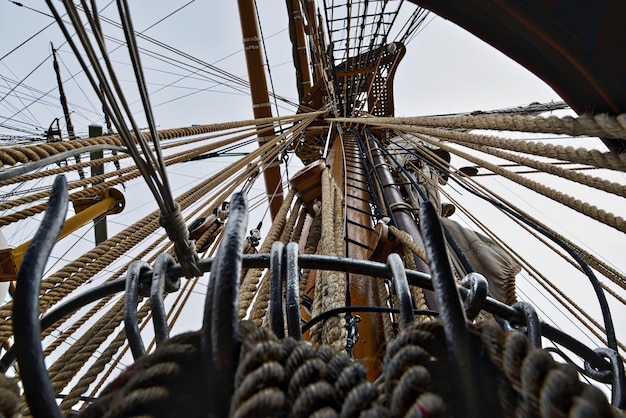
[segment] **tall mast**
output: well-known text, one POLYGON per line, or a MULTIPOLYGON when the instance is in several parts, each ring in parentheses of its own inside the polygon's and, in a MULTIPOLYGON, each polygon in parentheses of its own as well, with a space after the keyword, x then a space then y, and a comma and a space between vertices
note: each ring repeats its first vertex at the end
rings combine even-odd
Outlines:
MULTIPOLYGON (((241 24, 242 33, 253 107, 254 118, 272 117, 271 106, 264 67, 260 34, 254 0, 238 0, 238 4, 241 24)), ((283 191, 281 182, 280 161, 278 156, 265 166, 263 172, 270 209, 272 221, 278 212, 283 201, 283 191)), ((268 141, 273 137, 267 135, 261 136, 259 126, 257 131, 259 147, 268 141)))
POLYGON ((299 0, 286 0, 287 7, 289 18, 289 29, 292 46, 293 59, 296 70, 297 83, 297 87, 300 101, 302 101, 306 92, 311 88, 311 73, 309 63, 305 33, 304 17, 302 11, 299 0))

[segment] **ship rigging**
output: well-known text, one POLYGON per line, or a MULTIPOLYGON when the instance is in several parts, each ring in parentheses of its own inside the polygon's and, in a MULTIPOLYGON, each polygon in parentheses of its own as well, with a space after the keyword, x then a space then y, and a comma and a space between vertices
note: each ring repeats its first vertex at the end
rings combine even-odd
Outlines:
MULTIPOLYGON (((76 139, 65 108, 68 138, 0 146, 1 227, 10 244, 1 251, 0 266, 9 294, 0 310, 3 376, 0 393, 5 416, 109 416, 621 416, 626 405, 623 326, 613 319, 624 312, 626 280, 620 258, 599 255, 563 226, 596 228, 610 247, 619 248, 626 228, 623 212, 626 127, 626 94, 618 81, 623 68, 601 47, 584 43, 583 53, 575 49, 587 34, 572 16, 539 0, 527 7, 490 2, 485 11, 472 3, 456 7, 443 2, 333 1, 312 2, 286 1, 284 31, 290 39, 290 64, 296 70, 292 98, 273 89, 278 80, 269 63, 259 4, 246 0, 237 3, 247 79, 164 43, 135 27, 136 10, 122 0, 109 10, 93 2, 46 2, 50 10, 37 11, 60 28, 66 43, 55 42, 54 58, 63 51, 81 66, 67 76, 81 79, 100 105, 91 108, 113 128, 76 139), (433 12, 458 23, 509 55, 550 84, 566 101, 398 117, 398 99, 412 80, 400 82, 402 67, 427 65, 409 60, 411 43, 435 17, 433 12), (176 82, 198 79, 250 96, 246 117, 177 128, 161 128, 156 97, 168 85, 153 86, 146 58, 177 66, 176 82), (91 242, 94 221, 108 222, 110 235, 91 242), (118 47, 128 55, 123 65, 113 58, 118 47)), ((16 106, 1 127, 35 135, 36 118, 16 106)), ((43 92, 26 86, 27 75, 2 95, 24 101, 43 92)), ((595 39, 621 35, 618 25, 604 13, 595 39)), ((192 11, 193 0, 167 15, 192 11)))

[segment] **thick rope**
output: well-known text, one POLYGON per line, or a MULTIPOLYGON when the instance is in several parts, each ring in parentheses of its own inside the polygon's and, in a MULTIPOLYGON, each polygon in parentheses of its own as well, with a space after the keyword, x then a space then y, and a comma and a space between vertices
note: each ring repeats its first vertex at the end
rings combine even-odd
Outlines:
POLYGON ((530 189, 577 211, 591 218, 614 228, 622 232, 626 232, 626 219, 599 208, 589 203, 579 200, 574 197, 510 171, 461 151, 438 142, 427 136, 417 134, 419 138, 429 143, 436 144, 441 148, 458 156, 481 166, 514 182, 530 189))
MULTIPOLYGON (((309 229, 306 243, 305 245, 304 254, 313 254, 316 252, 320 242, 322 230, 322 217, 321 211, 314 217, 309 229)), ((311 269, 307 268, 303 269, 302 280, 301 278, 299 289, 300 295, 305 295, 307 290, 306 286, 309 276, 311 269)))
MULTIPOLYGON (((428 306, 426 302, 425 296, 422 288, 417 286, 409 286, 410 291, 414 304, 415 308, 421 310, 428 310, 428 306)), ((403 245, 404 251, 404 258, 407 269, 416 270, 416 265, 412 250, 411 250, 406 246, 403 245)), ((417 321, 422 321, 431 320, 433 317, 424 315, 416 318, 417 321)))
POLYGON ((283 244, 287 244, 288 242, 293 241, 292 237, 294 232, 295 225, 300 215, 300 210, 302 206, 302 202, 300 198, 296 198, 296 200, 292 208, 291 207, 291 212, 279 239, 283 244))
MULTIPOLYGON (((8 166, 36 161, 58 153, 82 148, 86 146, 106 144, 117 146, 125 146, 118 134, 71 141, 55 142, 38 145, 33 145, 24 147, 4 148, 0 149, 0 166, 8 166)), ((162 130, 158 132, 159 140, 167 140, 177 138, 206 134, 212 132, 220 131, 281 121, 287 121, 291 120, 296 121, 322 114, 324 112, 313 112, 298 115, 255 119, 232 122, 162 130)), ((142 134, 148 138, 151 136, 147 133, 142 134)))
MULTIPOLYGON (((590 165, 599 168, 605 168, 620 171, 626 171, 626 153, 619 154, 609 153, 604 153, 594 149, 578 148, 544 143, 540 142, 503 138, 486 135, 480 135, 463 132, 451 131, 443 129, 427 128, 415 128, 407 131, 414 133, 430 135, 445 139, 466 142, 521 152, 529 154, 582 164, 590 165)), ((395 125, 392 127, 396 128, 399 126, 395 125)))
MULTIPOLYGON (((235 389, 231 399, 219 400, 230 404, 230 417, 274 416, 279 417, 313 416, 370 417, 443 417, 458 412, 458 392, 450 377, 455 366, 448 360, 444 329, 439 320, 414 325, 406 329, 388 349, 382 375, 377 386, 367 381, 365 369, 344 353, 337 353, 327 344, 315 349, 309 343, 286 338, 279 341, 268 328, 258 328, 248 321, 240 323, 240 354, 234 377, 235 389)), ((477 326, 471 326, 471 342, 476 348, 476 387, 481 400, 479 407, 481 416, 592 417, 624 417, 622 413, 611 409, 606 398, 598 389, 580 382, 574 368, 556 363, 545 350, 530 349, 527 338, 519 332, 504 333, 494 321, 483 321, 477 326)), ((207 406, 214 390, 207 386, 197 365, 202 361, 199 355, 199 332, 177 336, 158 347, 153 354, 144 357, 107 387, 100 396, 80 417, 87 418, 101 416, 111 417, 132 416, 210 416, 207 406)))
POLYGON ((49 367, 49 372, 53 389, 58 393, 68 384, 107 338, 113 333, 115 329, 120 323, 123 317, 124 300, 120 299, 102 318, 97 321, 95 325, 88 330, 66 351, 49 367))
POLYGON ((494 156, 512 161, 525 166, 537 169, 546 173, 552 174, 581 184, 619 196, 626 197, 626 186, 622 184, 598 177, 589 175, 573 170, 564 169, 556 165, 544 162, 491 148, 465 143, 456 142, 462 145, 494 156))
MULTIPOLYGON (((328 167, 321 174, 322 186, 322 232, 319 253, 326 255, 337 255, 337 236, 336 218, 338 215, 343 228, 343 215, 342 207, 336 210, 337 199, 335 191, 337 187, 330 175, 328 167)), ((316 316, 323 312, 346 305, 345 276, 338 272, 318 270, 316 280, 312 314, 316 316)), ((330 318, 322 323, 315 326, 310 330, 311 341, 315 344, 329 344, 338 352, 345 350, 347 333, 345 319, 342 314, 330 318)))
POLYGON ((299 242, 302 235, 303 230, 304 226, 307 216, 308 211, 307 209, 303 207, 300 211, 299 216, 298 214, 298 219, 294 228, 291 240, 294 242, 299 242))
POLYGON ((0 416, 8 418, 16 418, 21 417, 19 410, 19 401, 20 391, 16 380, 8 377, 3 374, 0 374, 0 416))
POLYGON ((584 114, 577 117, 566 116, 562 117, 552 116, 547 117, 535 116, 491 114, 479 114, 475 115, 421 117, 379 117, 357 118, 342 118, 328 119, 343 122, 350 122, 362 124, 373 124, 378 125, 388 123, 434 127, 462 129, 478 129, 560 134, 572 136, 587 136, 617 139, 626 139, 626 113, 615 116, 606 114, 598 114, 594 115, 584 114))
MULTIPOLYGON (((67 414, 74 405, 79 402, 80 396, 86 393, 90 386, 104 369, 118 350, 126 343, 127 339, 126 333, 123 328, 103 352, 98 355, 96 362, 91 366, 75 385, 73 385, 70 391, 60 404, 60 408, 64 414, 67 414)), ((137 311, 137 317, 140 322, 148 313, 150 308, 149 304, 145 304, 137 311)))
POLYGON ((411 236, 407 232, 403 231, 392 225, 389 225, 389 232, 402 243, 402 245, 407 247, 409 249, 417 256, 423 261, 428 262, 427 256, 423 249, 422 249, 415 244, 411 236))

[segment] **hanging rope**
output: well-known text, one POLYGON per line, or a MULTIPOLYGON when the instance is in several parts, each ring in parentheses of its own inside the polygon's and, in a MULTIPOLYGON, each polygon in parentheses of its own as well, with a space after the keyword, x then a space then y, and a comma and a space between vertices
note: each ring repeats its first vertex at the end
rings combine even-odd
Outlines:
MULTIPOLYGON (((331 176, 329 169, 325 168, 321 175, 322 187, 322 227, 319 253, 326 255, 338 255, 337 230, 336 222, 341 222, 340 234, 341 242, 340 246, 343 247, 343 209, 340 198, 338 203, 336 196, 337 186, 331 176)), ((323 312, 346 305, 346 290, 345 276, 338 272, 318 270, 315 285, 315 296, 313 302, 312 315, 316 316, 323 312)), ((337 353, 345 349, 347 332, 345 320, 343 316, 338 315, 330 318, 322 323, 315 326, 310 330, 311 341, 315 344, 330 344, 337 353)))

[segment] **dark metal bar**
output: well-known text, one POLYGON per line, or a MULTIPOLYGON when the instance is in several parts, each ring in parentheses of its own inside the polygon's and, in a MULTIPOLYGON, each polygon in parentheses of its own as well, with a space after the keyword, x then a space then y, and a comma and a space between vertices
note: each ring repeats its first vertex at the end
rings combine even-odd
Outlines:
POLYGON ((529 339, 531 346, 535 348, 541 348, 542 345, 541 340, 541 325, 536 311, 532 305, 524 301, 520 301, 513 304, 511 307, 519 311, 525 319, 526 327, 526 333, 529 339))
POLYGON ((64 176, 58 176, 54 182, 44 216, 40 225, 24 256, 23 261, 17 276, 17 286, 14 299, 13 316, 15 344, 19 366, 25 394, 33 417, 45 417, 62 418, 63 416, 55 400, 55 394, 48 375, 41 345, 41 330, 39 318, 39 296, 42 277, 48 258, 64 224, 68 203, 67 184, 64 176))
POLYGON ((279 241, 272 243, 270 258, 270 293, 269 316, 270 327, 278 338, 284 338, 285 334, 284 329, 283 296, 282 288, 283 286, 283 254, 284 244, 279 241))
POLYGON ((413 306, 405 270, 404 265, 400 257, 397 253, 391 253, 388 257, 387 262, 393 278, 393 282, 398 300, 403 329, 405 329, 413 323, 415 319, 413 313, 413 306))
POLYGON ((302 340, 302 335, 299 296, 300 269, 298 263, 299 249, 298 243, 292 242, 287 245, 285 257, 286 279, 286 310, 288 335, 297 340, 302 340))
MULTIPOLYGON (((620 355, 616 351, 606 347, 602 347, 595 350, 596 353, 608 359, 609 359, 611 365, 612 385, 613 386, 611 400, 611 404, 620 410, 626 408, 626 379, 623 362, 620 355)), ((587 362, 585 362, 585 368, 587 372, 591 372, 592 370, 587 362)))
POLYGON ((480 417, 479 409, 480 399, 474 380, 475 376, 475 361, 476 357, 471 343, 465 315, 448 260, 442 228, 436 212, 431 202, 423 202, 420 206, 420 222, 427 256, 428 256, 433 285, 439 306, 440 318, 443 323, 447 349, 452 364, 457 365, 453 369, 455 373, 455 379, 458 384, 458 388, 455 392, 459 397, 460 404, 456 404, 456 416, 480 417))
POLYGON ((137 312, 138 298, 141 272, 151 275, 152 271, 149 264, 143 261, 135 261, 129 266, 126 277, 126 287, 124 309, 124 325, 132 355, 135 360, 145 354, 145 348, 140 333, 138 325, 137 312))
POLYGON ((209 387, 212 392, 210 410, 214 412, 216 417, 226 417, 229 412, 230 399, 234 390, 234 376, 239 354, 239 341, 238 300, 243 253, 248 219, 246 198, 243 193, 235 193, 231 199, 229 219, 226 226, 223 238, 216 255, 211 270, 210 284, 205 303, 204 320, 201 335, 201 348, 204 360, 208 362, 205 366, 205 371, 209 387))
POLYGON ((467 319, 471 321, 476 318, 480 311, 483 307, 487 298, 488 292, 488 282, 481 274, 473 272, 468 274, 461 280, 460 285, 468 290, 467 296, 463 299, 465 312, 467 319))
MULTIPOLYGON (((400 308, 394 308, 375 306, 366 306, 350 305, 352 306, 341 307, 328 310, 313 318, 302 326, 302 332, 306 332, 314 325, 342 313, 364 312, 379 313, 389 313, 400 314, 400 308)), ((411 312, 415 315, 429 315, 434 317, 438 317, 439 313, 435 311, 415 309, 411 312)))
MULTIPOLYGON (((167 273, 168 266, 175 264, 174 258, 166 253, 162 253, 156 258, 153 272, 150 296, 150 304, 155 333, 155 338, 157 346, 169 339, 169 332, 164 304, 164 296, 166 284, 168 280, 167 273)), ((178 288, 180 285, 180 280, 177 278, 178 288)))

